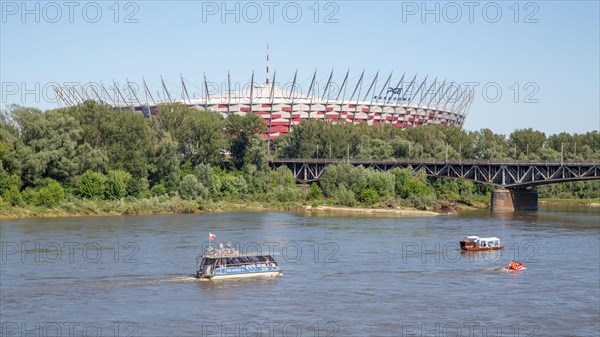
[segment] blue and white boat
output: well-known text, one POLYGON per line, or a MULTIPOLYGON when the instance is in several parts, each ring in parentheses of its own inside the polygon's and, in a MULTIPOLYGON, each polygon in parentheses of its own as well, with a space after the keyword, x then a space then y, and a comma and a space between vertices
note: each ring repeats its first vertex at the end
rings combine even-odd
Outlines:
POLYGON ((230 248, 222 248, 222 244, 220 248, 208 247, 203 254, 197 257, 197 270, 196 277, 206 279, 223 279, 253 277, 261 276, 264 277, 273 277, 281 275, 282 271, 275 260, 271 255, 259 253, 248 253, 242 254, 237 250, 230 248))

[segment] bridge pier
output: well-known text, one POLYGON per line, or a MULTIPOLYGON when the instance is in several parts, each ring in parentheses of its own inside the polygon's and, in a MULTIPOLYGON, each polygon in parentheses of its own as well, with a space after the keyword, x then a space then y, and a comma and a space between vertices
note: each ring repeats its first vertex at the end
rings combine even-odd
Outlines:
POLYGON ((538 211, 538 192, 534 189, 497 189, 492 191, 491 200, 491 207, 492 211, 505 211, 511 212, 517 210, 538 211))

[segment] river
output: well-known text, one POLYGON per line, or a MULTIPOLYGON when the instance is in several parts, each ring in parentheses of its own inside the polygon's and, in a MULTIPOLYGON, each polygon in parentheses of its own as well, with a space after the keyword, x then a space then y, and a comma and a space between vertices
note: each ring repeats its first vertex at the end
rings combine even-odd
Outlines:
POLYGON ((0 320, 3 336, 404 336, 600 336, 600 208, 572 207, 541 207, 539 211, 493 214, 488 210, 464 211, 455 216, 408 218, 322 214, 239 212, 192 215, 90 217, 2 220, 0 227, 1 246, 0 283, 0 320), (209 232, 215 233, 217 242, 229 241, 242 249, 272 251, 285 273, 280 278, 202 281, 194 279, 196 257, 208 242, 209 232), (457 242, 465 235, 498 236, 507 247, 501 252, 461 253, 457 242), (523 261, 528 270, 509 273, 502 268, 512 259, 523 261))

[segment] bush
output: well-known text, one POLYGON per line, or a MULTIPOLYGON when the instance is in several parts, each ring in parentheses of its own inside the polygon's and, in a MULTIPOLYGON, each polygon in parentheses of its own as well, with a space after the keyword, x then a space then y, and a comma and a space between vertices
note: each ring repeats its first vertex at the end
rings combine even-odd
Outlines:
POLYGON ((230 174, 226 174, 220 178, 221 186, 221 191, 223 195, 230 196, 245 196, 248 192, 248 186, 246 181, 243 176, 241 176, 230 174))
POLYGON ((161 196, 167 193, 167 190, 164 185, 160 184, 156 184, 149 191, 151 196, 156 197, 161 196))
POLYGON ((426 176, 424 172, 419 172, 414 175, 409 168, 403 169, 395 168, 389 172, 395 176, 395 192, 399 197, 404 198, 414 195, 418 197, 421 197, 428 194, 434 193, 433 188, 428 184, 426 176))
POLYGON ((408 198, 409 203, 414 207, 418 209, 423 210, 427 209, 429 207, 433 207, 436 203, 436 198, 434 193, 428 193, 430 194, 420 195, 422 196, 416 195, 410 195, 408 198))
POLYGON ((2 195, 4 202, 12 206, 19 206, 23 205, 24 200, 21 193, 17 187, 13 186, 9 189, 4 191, 2 195))
POLYGON ((34 202, 37 206, 41 206, 49 208, 55 207, 62 202, 65 196, 64 190, 60 183, 50 178, 46 178, 44 181, 44 186, 39 189, 36 200, 34 202))
POLYGON ((127 193, 127 186, 132 177, 130 173, 122 170, 110 170, 107 175, 105 182, 105 186, 104 193, 105 197, 112 200, 124 198, 127 193))
POLYGON ((353 190, 359 186, 365 181, 364 168, 362 167, 354 167, 349 164, 334 164, 325 168, 321 182, 321 186, 325 195, 328 196, 332 196, 336 194, 339 188, 343 185, 346 189, 353 190))
POLYGON ((338 189, 335 194, 335 196, 339 204, 347 206, 354 206, 356 203, 356 199, 355 195, 353 191, 349 190, 343 185, 341 185, 338 189))
POLYGON ((323 198, 323 192, 319 185, 315 183, 312 183, 308 192, 308 200, 314 201, 317 200, 322 200, 323 198))
POLYGON ((299 200, 301 194, 299 189, 295 187, 276 186, 269 192, 267 196, 269 200, 273 201, 284 202, 290 202, 299 200))
POLYGON ((216 193, 219 189, 214 173, 213 169, 210 165, 206 164, 199 164, 194 168, 194 173, 197 178, 199 183, 200 183, 208 189, 210 194, 216 193))
POLYGON ((100 198, 104 195, 105 183, 105 179, 102 175, 92 171, 88 170, 82 175, 78 178, 76 185, 76 192, 80 197, 92 199, 93 198, 100 198))
POLYGON ((358 192, 367 188, 372 188, 376 192, 377 198, 385 198, 394 196, 395 192, 395 177, 391 173, 374 171, 373 169, 364 169, 363 174, 365 177, 365 181, 362 185, 360 189, 354 191, 358 192))
POLYGON ((33 188, 27 187, 21 192, 22 200, 23 203, 32 205, 37 204, 37 200, 38 198, 39 192, 33 188))
POLYGON ((208 189, 200 183, 198 181, 195 175, 189 174, 184 177, 180 183, 178 191, 180 196, 184 199, 194 199, 199 197, 204 198, 208 195, 208 189))
POLYGON ((359 201, 364 204, 369 206, 375 203, 378 199, 378 194, 376 190, 370 187, 368 188, 362 189, 358 191, 357 197, 358 201, 359 201))
POLYGON ((1 171, 3 172, 0 172, 0 196, 4 195, 4 193, 10 190, 14 187, 16 187, 17 191, 19 191, 21 187, 21 182, 20 177, 14 174, 10 175, 5 171, 1 171))
POLYGON ((130 179, 128 183, 126 188, 128 197, 129 196, 136 197, 140 197, 145 195, 148 190, 149 183, 147 178, 140 178, 138 179, 130 179))

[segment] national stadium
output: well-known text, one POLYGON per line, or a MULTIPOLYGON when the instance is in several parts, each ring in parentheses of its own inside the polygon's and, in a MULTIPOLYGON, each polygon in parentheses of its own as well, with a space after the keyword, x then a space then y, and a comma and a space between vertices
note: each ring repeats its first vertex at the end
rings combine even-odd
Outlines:
POLYGON ((176 84, 160 79, 160 83, 149 85, 143 78, 140 86, 127 81, 125 85, 114 84, 107 87, 101 84, 55 86, 54 90, 60 103, 71 107, 89 99, 109 104, 116 109, 138 111, 148 118, 159 118, 158 107, 162 104, 178 102, 194 108, 219 112, 223 115, 253 113, 259 115, 268 128, 262 137, 266 139, 274 139, 289 132, 295 126, 308 119, 328 120, 333 122, 375 125, 388 124, 398 128, 411 128, 428 124, 451 125, 462 128, 473 98, 473 91, 454 82, 433 80, 425 78, 417 79, 417 75, 409 76, 405 73, 395 77, 392 72, 381 77, 379 72, 367 76, 363 70, 352 75, 349 70, 337 75, 333 70, 320 76, 316 70, 301 81, 297 71, 288 79, 278 83, 276 71, 269 79, 268 66, 265 81, 256 81, 253 73, 242 85, 238 82, 233 82, 229 74, 224 82, 211 82, 204 76, 203 82, 198 87, 180 77, 180 83, 176 84))

